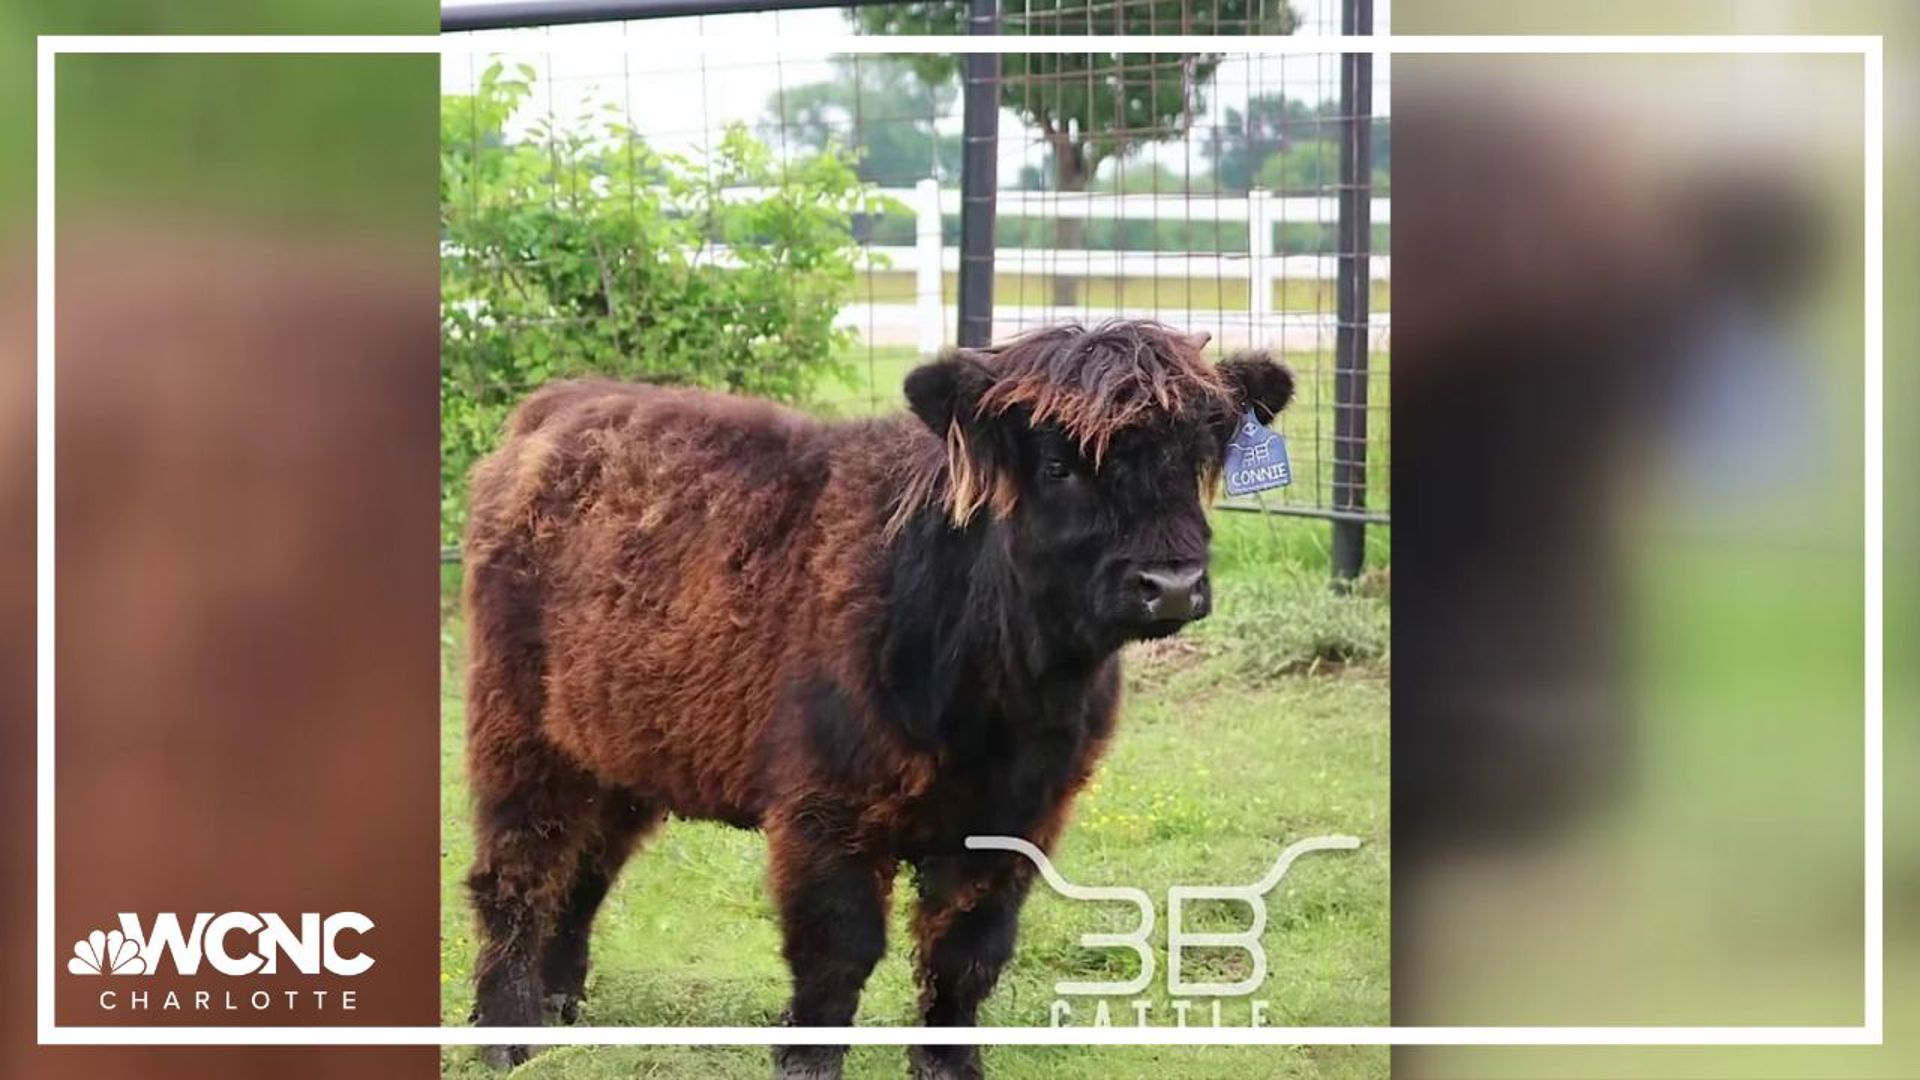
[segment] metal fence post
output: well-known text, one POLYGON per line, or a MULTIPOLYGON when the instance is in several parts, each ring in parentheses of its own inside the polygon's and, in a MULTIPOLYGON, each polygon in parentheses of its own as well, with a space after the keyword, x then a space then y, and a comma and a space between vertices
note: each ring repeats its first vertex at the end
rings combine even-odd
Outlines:
MULTIPOLYGON (((958 343, 964 347, 981 347, 991 344, 993 331, 994 230, 996 210, 998 130, 1001 60, 999 53, 977 53, 965 57, 963 85, 963 145, 958 323, 958 343)), ((999 32, 998 0, 969 0, 968 33, 975 35, 993 35, 999 32)))
POLYGON ((918 347, 921 357, 931 357, 939 351, 945 340, 943 320, 943 226, 939 180, 927 177, 916 184, 916 279, 918 347))
POLYGON ((1270 194, 1267 190, 1256 188, 1249 191, 1247 208, 1248 220, 1250 343, 1257 347, 1263 343, 1266 324, 1273 311, 1271 278, 1273 247, 1271 220, 1270 194))
MULTIPOLYGON (((1332 526, 1332 572, 1338 584, 1358 577, 1364 560, 1365 524, 1358 516, 1366 510, 1366 485, 1371 209, 1371 104, 1372 56, 1365 53, 1345 53, 1341 60, 1341 113, 1337 241, 1338 270, 1334 383, 1333 510, 1353 517, 1337 517, 1332 526)), ((1349 36, 1373 33, 1372 0, 1342 0, 1342 33, 1349 36)))

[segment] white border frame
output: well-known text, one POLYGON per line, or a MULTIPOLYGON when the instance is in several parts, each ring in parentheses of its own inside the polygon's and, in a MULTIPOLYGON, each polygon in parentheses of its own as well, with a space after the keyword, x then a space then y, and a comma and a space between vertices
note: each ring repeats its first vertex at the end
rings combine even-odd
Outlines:
POLYGON ((770 56, 801 48, 852 54, 996 52, 1015 44, 1026 52, 1161 52, 1441 54, 1837 54, 1863 57, 1865 101, 1865 774, 1864 1024, 1857 1026, 1639 1026, 1154 1028, 998 1027, 950 1028, 617 1027, 491 1028, 427 1026, 225 1027, 58 1026, 54 1020, 54 391, 54 62, 61 54, 486 54, 509 51, 493 41, 424 36, 40 36, 37 55, 37 883, 37 1032, 41 1045, 384 1045, 991 1044, 1102 1045, 1577 1045, 1586 1046, 1879 1045, 1884 1036, 1883 907, 1883 277, 1883 54, 1880 36, 1477 35, 1337 37, 1076 37, 1024 38, 803 36, 778 39, 621 39, 616 47, 563 38, 542 46, 542 52, 770 56))

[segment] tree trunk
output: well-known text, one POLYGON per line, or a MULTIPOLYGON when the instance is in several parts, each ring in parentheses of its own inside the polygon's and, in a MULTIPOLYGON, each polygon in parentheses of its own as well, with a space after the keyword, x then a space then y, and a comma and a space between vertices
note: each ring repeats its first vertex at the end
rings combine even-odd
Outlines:
MULTIPOLYGON (((1090 177, 1084 147, 1065 138, 1054 142, 1055 191, 1063 198, 1070 193, 1081 193, 1086 191, 1090 177)), ((1085 217, 1056 218, 1055 251, 1078 251, 1084 247, 1085 217)), ((1053 278, 1052 301, 1054 306, 1070 307, 1079 304, 1080 282, 1079 277, 1063 275, 1056 272, 1053 278)))

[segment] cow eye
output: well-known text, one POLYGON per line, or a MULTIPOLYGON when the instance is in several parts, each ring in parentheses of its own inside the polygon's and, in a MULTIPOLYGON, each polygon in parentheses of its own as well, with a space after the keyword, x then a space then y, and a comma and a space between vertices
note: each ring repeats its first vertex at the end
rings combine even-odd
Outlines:
POLYGON ((1041 475, 1048 480, 1059 481, 1071 478, 1073 471, 1070 465, 1061 458, 1049 457, 1042 462, 1041 475))

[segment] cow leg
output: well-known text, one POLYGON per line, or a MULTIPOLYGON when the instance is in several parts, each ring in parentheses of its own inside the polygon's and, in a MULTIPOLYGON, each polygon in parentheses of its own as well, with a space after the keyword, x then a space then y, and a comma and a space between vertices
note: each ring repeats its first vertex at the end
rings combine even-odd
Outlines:
MULTIPOLYGON (((792 1026, 851 1026, 865 981, 884 952, 887 911, 895 865, 891 860, 850 853, 839 843, 840 830, 811 814, 801 822, 775 822, 768 827, 772 884, 782 924, 785 957, 791 972, 793 991, 785 1021, 792 1026)), ((846 1046, 785 1046, 773 1049, 775 1080, 839 1080, 846 1046)))
MULTIPOLYGON (((474 857, 466 883, 476 922, 475 999, 471 1021, 482 1026, 534 1027, 542 1022, 538 949, 571 886, 597 785, 557 757, 538 730, 545 705, 546 649, 539 629, 537 579, 520 555, 503 548, 483 556, 469 552, 465 585, 469 621, 466 752, 468 780, 474 796, 474 857)), ((524 1061, 531 1051, 524 1044, 483 1047, 480 1055, 489 1065, 510 1067, 524 1061)))
MULTIPOLYGON (((976 1026, 980 1004, 991 991, 1014 950, 1018 917, 1032 878, 1026 860, 997 852, 926 858, 914 864, 920 896, 913 923, 920 1010, 925 1026, 976 1026)), ((909 1049, 910 1074, 916 1080, 977 1080, 984 1075, 979 1050, 976 1046, 916 1046, 909 1049)))
POLYGON ((541 974, 549 1016, 569 1025, 577 1020, 589 964, 589 944, 593 919, 619 873, 640 840, 660 823, 664 815, 655 804, 617 789, 602 788, 596 795, 597 827, 581 847, 573 880, 541 952, 541 974))
MULTIPOLYGON (((568 899, 585 840, 593 833, 593 783, 552 759, 542 747, 530 746, 515 775, 523 782, 501 791, 477 784, 476 855, 467 883, 477 920, 480 945, 475 967, 476 992, 473 1018, 477 1026, 536 1027, 543 1022, 540 950, 568 899)), ((482 1057, 490 1066, 509 1067, 525 1061, 532 1051, 526 1044, 483 1047, 482 1057)))

